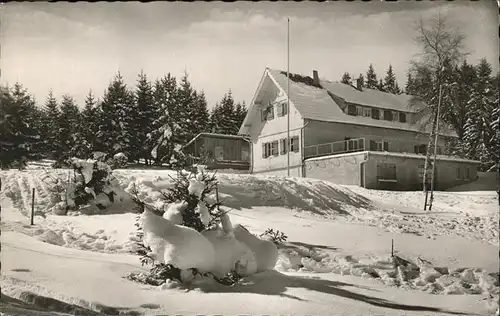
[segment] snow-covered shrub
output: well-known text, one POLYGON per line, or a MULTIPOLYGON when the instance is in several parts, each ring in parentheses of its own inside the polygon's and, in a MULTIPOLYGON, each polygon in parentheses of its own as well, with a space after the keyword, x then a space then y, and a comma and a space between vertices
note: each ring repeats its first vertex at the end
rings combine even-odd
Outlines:
POLYGON ((102 210, 108 207, 114 202, 116 193, 113 191, 116 184, 112 183, 114 179, 111 173, 111 168, 106 163, 90 159, 84 160, 76 158, 71 158, 71 166, 74 171, 74 175, 73 182, 68 183, 65 197, 66 211, 71 210, 77 210, 84 205, 93 204, 99 209, 102 210))
POLYGON ((258 238, 247 231, 242 233, 239 225, 233 226, 227 213, 221 209, 217 196, 215 174, 209 174, 199 165, 195 173, 179 170, 172 186, 161 193, 165 204, 163 208, 156 208, 141 201, 138 192, 133 187, 130 191, 134 196, 140 215, 137 219, 137 243, 136 252, 141 258, 142 265, 152 265, 149 275, 140 277, 134 276, 129 278, 139 281, 156 280, 159 275, 165 280, 176 280, 183 283, 188 282, 198 276, 211 276, 219 283, 229 285, 234 284, 243 276, 273 268, 277 259, 277 248, 272 242, 258 238))
POLYGON ((218 183, 215 174, 208 173, 203 167, 199 166, 195 172, 189 172, 185 170, 177 170, 177 178, 172 178, 175 185, 162 192, 162 200, 167 204, 182 203, 182 212, 177 209, 177 215, 182 217, 182 225, 193 228, 199 232, 215 227, 220 221, 220 217, 222 213, 219 209, 220 203, 210 198, 210 196, 215 190, 218 183))
POLYGON ((111 158, 110 158, 106 161, 107 163, 111 168, 112 169, 117 169, 126 167, 128 162, 128 159, 126 155, 122 153, 117 153, 111 158))
POLYGON ((275 230, 271 228, 267 228, 265 232, 260 235, 260 237, 262 237, 270 239, 273 243, 277 244, 285 242, 288 238, 288 236, 282 232, 281 232, 278 230, 275 231, 275 230))

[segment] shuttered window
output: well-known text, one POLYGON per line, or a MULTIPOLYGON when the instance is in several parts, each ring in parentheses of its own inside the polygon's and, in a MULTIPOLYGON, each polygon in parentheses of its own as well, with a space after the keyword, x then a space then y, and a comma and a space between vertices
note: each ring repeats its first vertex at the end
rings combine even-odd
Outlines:
POLYGON ((262 146, 262 158, 268 158, 271 154, 271 143, 263 143, 262 146))
POLYGON ((406 117, 406 113, 404 113, 400 112, 399 115, 399 121, 403 123, 406 123, 407 122, 406 117))
POLYGON ((370 145, 369 150, 374 151, 389 151, 389 142, 387 141, 378 141, 370 140, 370 145))
POLYGON ((285 116, 287 113, 287 102, 282 102, 277 105, 277 116, 280 117, 285 116))
POLYGON ((295 136, 290 139, 290 151, 293 152, 299 152, 299 137, 297 136, 295 136))
POLYGON ((426 154, 427 150, 427 146, 424 144, 420 145, 416 145, 414 146, 414 150, 415 154, 426 154))
POLYGON ((284 139, 280 139, 280 154, 283 155, 287 153, 287 145, 286 138, 282 138, 284 139))
POLYGON ((271 120, 274 119, 274 108, 272 105, 268 105, 267 107, 262 108, 261 113, 261 121, 271 120))
POLYGON ((274 156, 278 156, 279 154, 278 144, 278 140, 271 142, 271 152, 270 154, 274 156))
POLYGON ((349 115, 356 116, 357 112, 356 107, 355 105, 349 104, 347 108, 347 114, 349 115))

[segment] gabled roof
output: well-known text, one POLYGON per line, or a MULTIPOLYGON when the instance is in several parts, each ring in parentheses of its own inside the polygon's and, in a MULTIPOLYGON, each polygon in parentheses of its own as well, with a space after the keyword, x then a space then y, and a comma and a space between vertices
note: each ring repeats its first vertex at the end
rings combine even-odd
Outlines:
POLYGON ((412 105, 411 103, 413 96, 404 94, 397 95, 376 90, 365 88, 361 91, 350 85, 338 82, 333 82, 325 80, 320 80, 321 86, 337 96, 343 98, 346 102, 350 103, 387 109, 406 112, 417 112, 424 107, 424 103, 412 105))
MULTIPOLYGON (((345 102, 385 109, 417 113, 421 111, 423 104, 417 108, 410 105, 411 96, 407 95, 395 95, 370 89, 364 89, 360 91, 350 85, 324 80, 320 80, 321 87, 311 85, 312 78, 307 76, 293 75, 295 77, 302 77, 304 82, 290 79, 290 101, 304 119, 351 124, 429 133, 430 127, 424 128, 422 124, 426 119, 426 115, 417 115, 421 118, 416 122, 411 122, 409 117, 407 123, 403 123, 396 121, 377 120, 369 117, 347 115, 342 109, 342 104, 339 104, 341 100, 345 102)), ((286 72, 278 70, 266 68, 265 76, 269 76, 279 87, 283 91, 287 92, 287 79, 286 72)), ((453 136, 457 136, 451 129, 440 126, 440 135, 453 136)), ((251 113, 250 108, 243 124, 248 121, 252 112, 251 113)), ((241 126, 240 132, 244 131, 244 125, 241 126)), ((254 106, 253 102, 250 107, 254 106)))

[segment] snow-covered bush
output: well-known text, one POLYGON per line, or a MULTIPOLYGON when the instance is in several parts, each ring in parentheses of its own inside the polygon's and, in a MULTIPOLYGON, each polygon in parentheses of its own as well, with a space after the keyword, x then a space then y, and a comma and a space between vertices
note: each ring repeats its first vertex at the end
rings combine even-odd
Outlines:
POLYGON ((66 184, 63 202, 66 214, 69 210, 78 210, 82 207, 91 204, 95 205, 99 210, 103 210, 112 204, 115 200, 116 193, 115 188, 117 184, 111 173, 112 172, 110 166, 103 162, 90 159, 84 160, 76 158, 70 159, 73 170, 73 179, 66 184))
POLYGON ((277 244, 285 242, 288 238, 288 236, 282 232, 281 232, 278 230, 275 231, 275 230, 271 228, 267 228, 265 232, 260 235, 260 237, 262 237, 270 239, 273 243, 277 244))
POLYGON ((118 153, 113 156, 113 157, 108 159, 107 162, 107 163, 111 168, 112 169, 117 169, 126 167, 128 162, 128 159, 126 155, 122 153, 118 153))
POLYGON ((153 266, 149 275, 140 277, 133 275, 128 278, 156 284, 156 277, 160 275, 166 279, 179 281, 183 283, 188 282, 199 276, 211 276, 219 283, 229 285, 234 284, 243 276, 273 268, 277 260, 277 248, 272 242, 261 239, 245 230, 241 229, 240 225, 233 226, 227 213, 220 208, 216 190, 217 180, 214 174, 208 174, 203 167, 198 166, 196 172, 178 171, 172 187, 161 193, 166 204, 161 210, 141 202, 136 191, 134 199, 141 214, 136 222, 138 242, 135 252, 141 256, 141 263, 153 266))

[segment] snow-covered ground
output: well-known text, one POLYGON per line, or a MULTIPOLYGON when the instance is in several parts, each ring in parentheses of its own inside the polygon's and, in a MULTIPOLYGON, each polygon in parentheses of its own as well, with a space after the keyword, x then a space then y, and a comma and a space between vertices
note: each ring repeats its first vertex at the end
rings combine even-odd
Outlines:
MULTIPOLYGON (((110 214, 59 216, 49 213, 54 194, 54 179, 64 181, 68 176, 68 170, 53 170, 42 164, 26 171, 2 171, 2 227, 2 303, 1 312, 24 310, 27 315, 34 309, 26 305, 26 300, 59 312, 89 314, 99 311, 111 314, 199 314, 330 314, 333 309, 337 315, 491 315, 497 307, 499 254, 498 241, 498 199, 495 191, 467 192, 436 192, 432 211, 422 211, 423 197, 422 192, 399 192, 367 190, 359 187, 341 186, 319 180, 228 174, 219 174, 221 200, 229 208, 232 221, 243 225, 257 235, 272 227, 284 232, 290 237, 279 248, 279 258, 274 271, 264 272, 245 278, 243 283, 231 287, 205 282, 191 290, 158 288, 137 284, 123 278, 128 272, 143 271, 137 256, 127 253, 133 249, 136 215, 132 211, 133 205, 124 203, 110 214), (395 270, 390 255, 392 239, 397 260, 410 262, 405 269, 395 270), (35 226, 29 226, 32 187, 36 191, 35 226)), ((115 170, 115 174, 124 189, 135 183, 143 199, 159 207, 159 190, 172 184, 168 175, 175 176, 174 172, 163 170, 115 170)))

